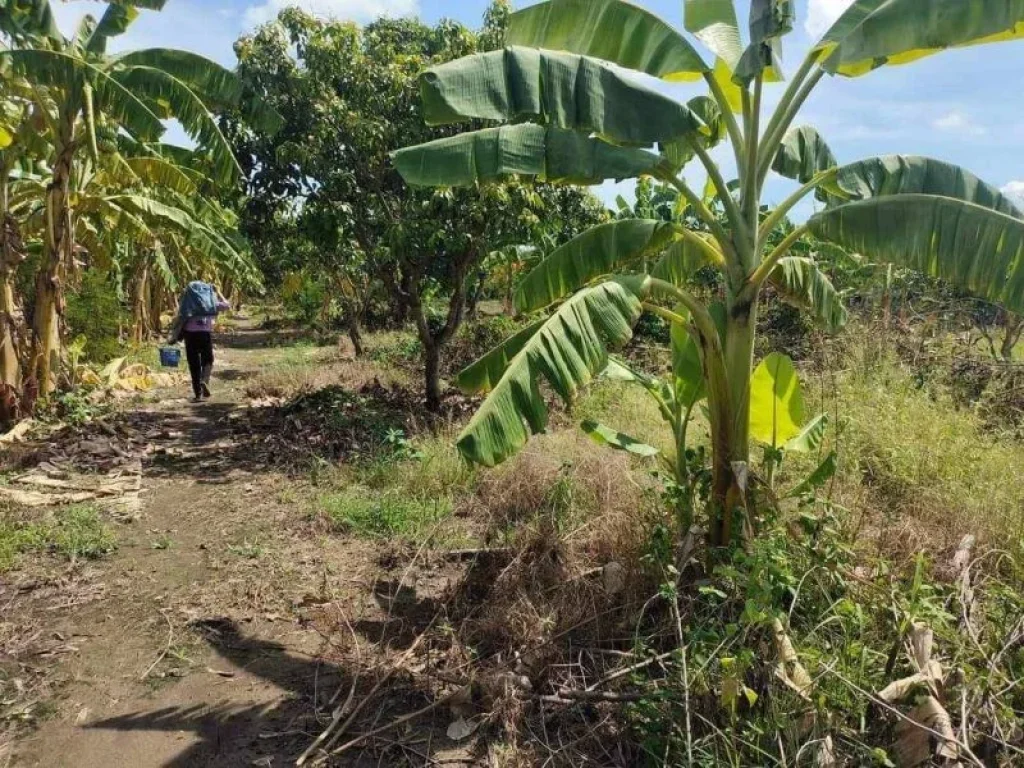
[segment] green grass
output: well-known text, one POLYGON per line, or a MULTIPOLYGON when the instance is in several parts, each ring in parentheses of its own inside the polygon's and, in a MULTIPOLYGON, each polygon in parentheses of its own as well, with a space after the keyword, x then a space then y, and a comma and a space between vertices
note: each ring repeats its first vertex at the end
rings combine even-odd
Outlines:
MULTIPOLYGON (((920 536, 920 548, 939 549, 955 545, 958 538, 968 532, 994 543, 1020 540, 1024 530, 1024 486, 1014 480, 1024 462, 1024 445, 1017 441, 998 439, 973 410, 957 407, 944 387, 923 382, 893 355, 866 358, 856 345, 842 374, 803 377, 808 416, 825 410, 832 416, 827 445, 837 449, 840 461, 834 489, 837 500, 874 526, 910 525, 920 536)), ((811 470, 818 456, 791 456, 782 482, 796 480, 811 470)))
POLYGON ((49 553, 67 560, 96 559, 113 551, 116 546, 116 539, 113 533, 102 521, 98 509, 91 506, 75 506, 58 511, 52 521, 19 522, 6 520, 0 522, 0 571, 6 570, 14 565, 19 555, 31 552, 49 553))
POLYGON ((360 485, 353 485, 338 492, 322 495, 318 501, 318 507, 340 529, 364 538, 381 539, 396 537, 413 540, 420 539, 451 513, 451 503, 445 498, 410 498, 398 490, 379 491, 360 485))

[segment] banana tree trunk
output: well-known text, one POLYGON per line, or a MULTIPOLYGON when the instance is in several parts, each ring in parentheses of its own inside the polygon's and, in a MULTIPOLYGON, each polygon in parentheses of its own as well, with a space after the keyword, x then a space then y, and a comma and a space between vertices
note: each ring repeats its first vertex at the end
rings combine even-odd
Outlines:
POLYGON ((150 306, 148 257, 144 257, 137 268, 133 281, 132 298, 132 325, 131 338, 134 343, 139 344, 144 341, 149 327, 149 312, 150 306))
POLYGON ((15 300, 14 287, 14 270, 24 257, 16 222, 8 212, 8 174, 6 165, 0 162, 0 423, 8 423, 14 419, 17 402, 20 398, 22 381, 20 340, 17 325, 18 307, 15 300))
POLYGON ((32 324, 34 348, 30 370, 38 385, 39 393, 44 396, 53 392, 56 387, 56 377, 59 370, 61 349, 60 323, 63 315, 64 299, 62 281, 67 266, 70 262, 73 245, 73 231, 71 226, 70 185, 74 147, 74 115, 63 119, 61 140, 58 145, 58 154, 53 173, 53 178, 46 193, 46 226, 42 264, 36 280, 36 297, 32 324))

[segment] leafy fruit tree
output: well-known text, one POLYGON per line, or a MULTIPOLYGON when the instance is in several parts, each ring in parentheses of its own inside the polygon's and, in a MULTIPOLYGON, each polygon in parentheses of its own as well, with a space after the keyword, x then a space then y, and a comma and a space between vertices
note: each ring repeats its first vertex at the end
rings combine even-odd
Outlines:
MULTIPOLYGON (((765 416, 751 411, 754 336, 759 297, 767 280, 798 290, 816 316, 836 322, 843 316, 836 293, 811 258, 791 259, 790 248, 806 234, 883 262, 902 265, 948 280, 1013 310, 1024 309, 1024 217, 1003 195, 965 170, 924 156, 884 156, 840 166, 822 137, 810 126, 791 127, 806 99, 826 75, 857 77, 949 48, 1024 36, 1024 0, 856 0, 813 47, 790 80, 773 113, 764 114, 764 85, 780 78, 781 38, 794 27, 793 0, 750 0, 749 41, 744 47, 733 4, 728 0, 685 0, 685 27, 716 56, 709 65, 682 33, 642 8, 617 0, 549 0, 511 15, 504 48, 428 69, 420 79, 424 116, 433 125, 476 119, 505 123, 402 150, 395 161, 407 182, 423 185, 475 185, 517 176, 555 182, 596 183, 606 180, 648 175, 676 187, 705 229, 656 220, 624 219, 595 227, 549 255, 524 281, 515 297, 521 310, 556 309, 481 359, 462 380, 488 397, 459 439, 459 449, 470 459, 490 466, 506 459, 547 423, 539 383, 542 378, 565 400, 608 365, 608 345, 624 342, 644 307, 660 314, 695 341, 701 388, 711 431, 712 465, 709 544, 721 547, 757 528, 756 504, 747 482, 752 424, 765 416), (628 69, 668 81, 704 80, 710 92, 682 104, 626 76, 628 69), (723 301, 705 306, 686 288, 684 277, 705 264, 722 270, 723 301), (797 203, 812 192, 826 207, 777 243, 769 237, 797 203), (680 174, 692 159, 702 165, 726 218, 722 224, 680 174), (773 210, 762 212, 761 197, 766 177, 773 170, 801 185, 773 210), (708 152, 721 141, 730 143, 738 178, 730 183, 708 152)), ((778 362, 765 372, 776 394, 789 385, 787 370, 778 362)), ((773 396, 767 406, 775 438, 779 399, 773 396)), ((688 365, 676 365, 685 385, 688 365)))
POLYGON ((282 11, 276 20, 237 42, 240 79, 283 114, 284 127, 272 137, 250 129, 228 129, 245 169, 250 196, 242 219, 267 268, 295 255, 281 252, 278 232, 289 220, 295 224, 291 249, 301 251, 304 268, 322 276, 345 307, 345 323, 357 351, 362 314, 375 287, 391 297, 396 321, 414 321, 423 351, 425 393, 429 407, 438 408, 441 400, 441 358, 446 344, 458 330, 465 313, 468 288, 486 254, 499 246, 531 239, 540 230, 574 231, 595 221, 589 194, 577 189, 499 185, 482 192, 472 189, 435 191, 409 188, 392 164, 390 153, 409 141, 434 139, 452 130, 426 126, 418 99, 417 78, 422 69, 497 43, 507 16, 507 3, 493 3, 480 35, 449 20, 432 26, 413 19, 380 19, 361 28, 353 23, 320 20, 294 7, 282 11))
MULTIPOLYGON (((98 20, 90 14, 84 17, 73 36, 66 39, 56 25, 48 0, 3 0, 0 4, 0 29, 13 45, 0 52, 0 64, 35 87, 39 95, 35 114, 52 152, 50 178, 46 191, 43 255, 36 282, 32 320, 33 351, 29 373, 44 395, 54 389, 61 350, 61 322, 66 274, 73 263, 75 225, 73 199, 77 162, 83 155, 98 156, 97 126, 103 124, 142 143, 155 141, 164 131, 163 120, 175 117, 209 157, 213 179, 221 184, 238 178, 238 164, 212 112, 239 106, 242 93, 234 75, 213 62, 190 52, 168 49, 148 49, 113 55, 107 53, 108 40, 125 32, 141 9, 161 10, 166 0, 122 0, 108 3, 98 20)), ((275 116, 250 110, 252 118, 272 127, 275 116)))

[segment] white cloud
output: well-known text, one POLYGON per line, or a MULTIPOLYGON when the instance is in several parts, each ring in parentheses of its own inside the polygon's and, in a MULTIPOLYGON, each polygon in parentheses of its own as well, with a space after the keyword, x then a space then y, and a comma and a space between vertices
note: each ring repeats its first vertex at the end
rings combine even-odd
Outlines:
POLYGON ((977 136, 981 136, 987 133, 985 127, 975 122, 970 116, 959 110, 953 110, 932 121, 932 126, 937 129, 942 131, 977 136))
POLYGON ((1002 193, 1013 200, 1024 208, 1024 180, 1012 180, 1001 188, 1002 193))
POLYGON ((809 0, 807 18, 804 26, 809 36, 816 41, 823 35, 851 4, 854 0, 809 0))
POLYGON ((401 16, 417 14, 418 8, 418 0, 267 0, 257 5, 251 5, 245 10, 244 19, 246 27, 255 26, 274 19, 281 10, 289 6, 297 6, 317 16, 331 18, 364 22, 382 16, 401 16))

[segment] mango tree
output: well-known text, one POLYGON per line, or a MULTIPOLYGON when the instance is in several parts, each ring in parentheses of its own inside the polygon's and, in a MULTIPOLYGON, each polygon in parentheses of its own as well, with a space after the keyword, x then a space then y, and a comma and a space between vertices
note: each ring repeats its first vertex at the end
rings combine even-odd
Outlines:
POLYGON ((555 183, 598 183, 606 179, 650 176, 676 187, 703 228, 656 220, 628 219, 597 226, 551 254, 523 282, 516 301, 522 311, 558 308, 486 356, 465 382, 488 397, 460 437, 459 448, 467 458, 489 466, 505 460, 546 424, 547 416, 539 385, 542 378, 565 400, 608 365, 608 345, 625 342, 644 307, 671 320, 695 339, 711 434, 712 462, 709 544, 718 548, 757 526, 755 505, 747 485, 751 427, 751 378, 758 301, 767 280, 798 290, 798 298, 823 320, 842 320, 837 294, 811 258, 790 259, 790 248, 808 233, 825 242, 940 277, 1012 309, 1024 308, 1024 219, 1006 198, 965 170, 929 158, 909 156, 876 157, 841 166, 812 126, 791 127, 805 101, 825 76, 857 77, 949 48, 1024 36, 1024 0, 857 0, 810 50, 769 115, 764 108, 764 84, 781 78, 781 38, 793 28, 795 14, 792 0, 751 0, 748 44, 744 43, 731 0, 685 0, 685 26, 716 58, 708 63, 683 34, 647 11, 620 0, 549 0, 511 15, 505 48, 427 69, 419 80, 425 118, 435 125, 482 119, 504 124, 406 149, 394 156, 399 171, 413 185, 473 185, 519 176, 555 183), (723 302, 708 307, 685 288, 685 276, 703 264, 722 270, 723 302), (626 69, 671 82, 704 80, 710 93, 680 103, 629 77, 626 69), (814 193, 826 207, 776 243, 769 236, 799 201, 814 193), (801 185, 770 212, 762 212, 762 188, 771 170, 801 185), (694 159, 703 167, 724 224, 680 173, 694 159), (737 177, 730 182, 708 151, 723 140, 731 146, 737 177))

